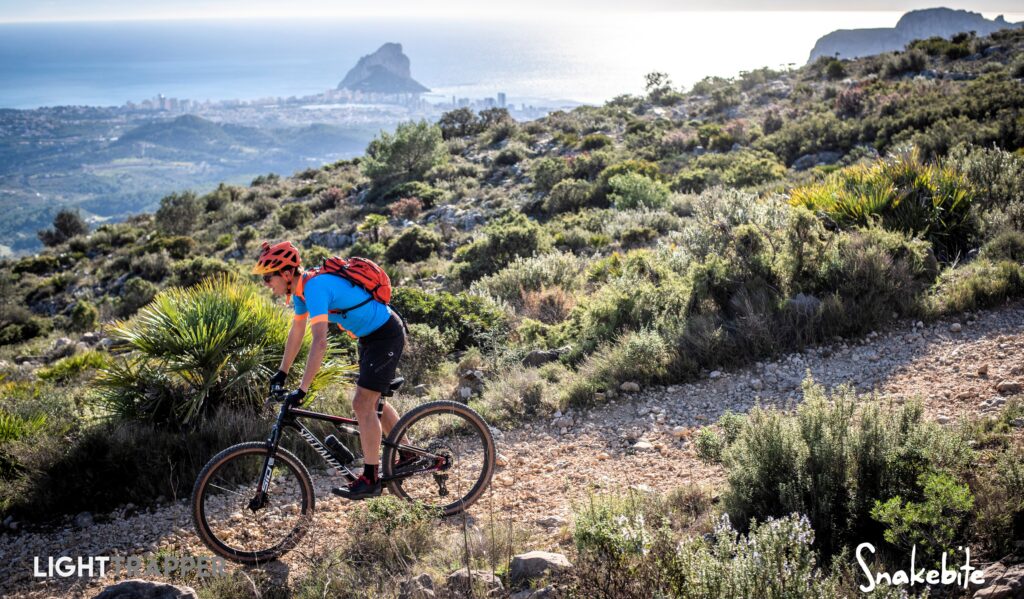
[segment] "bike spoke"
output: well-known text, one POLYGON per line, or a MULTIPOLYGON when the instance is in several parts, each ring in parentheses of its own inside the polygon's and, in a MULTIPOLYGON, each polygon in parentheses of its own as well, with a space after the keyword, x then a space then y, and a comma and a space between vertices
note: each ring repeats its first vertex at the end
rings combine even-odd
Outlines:
POLYGON ((257 495, 266 454, 261 452, 241 455, 225 463, 211 476, 202 499, 207 526, 212 534, 232 551, 244 553, 263 551, 282 544, 300 527, 304 526, 302 508, 304 498, 301 483, 290 467, 279 462, 273 467, 264 505, 253 511, 251 503, 257 495))
POLYGON ((438 411, 431 412, 412 422, 404 432, 402 444, 425 450, 436 457, 433 463, 408 474, 395 483, 406 498, 446 511, 459 504, 477 485, 487 473, 487 441, 480 430, 464 414, 455 411, 438 411))

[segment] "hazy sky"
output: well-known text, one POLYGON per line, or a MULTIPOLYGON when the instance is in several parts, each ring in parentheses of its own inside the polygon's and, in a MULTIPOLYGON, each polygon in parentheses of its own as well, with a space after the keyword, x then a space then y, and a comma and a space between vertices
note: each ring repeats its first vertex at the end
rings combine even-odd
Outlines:
MULTIPOLYGON (((239 18, 345 16, 459 16, 515 15, 530 16, 553 12, 635 12, 647 10, 794 10, 901 11, 944 5, 939 2, 912 0, 642 0, 513 0, 501 3, 483 3, 478 0, 296 0, 287 3, 276 0, 0 0, 0 22, 23 21, 138 19, 193 18, 239 18)), ((1000 12, 1018 13, 1024 11, 1024 0, 962 0, 945 6, 993 15, 1000 12)))

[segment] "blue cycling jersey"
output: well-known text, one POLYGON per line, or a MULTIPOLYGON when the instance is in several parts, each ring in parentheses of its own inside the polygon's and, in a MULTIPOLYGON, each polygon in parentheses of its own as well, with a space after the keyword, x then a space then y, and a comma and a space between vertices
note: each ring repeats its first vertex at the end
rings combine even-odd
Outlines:
POLYGON ((363 337, 377 330, 390 318, 391 312, 387 305, 372 299, 360 307, 347 311, 344 316, 339 312, 358 305, 371 297, 369 292, 342 277, 325 273, 307 279, 301 278, 292 297, 294 310, 296 319, 310 318, 311 323, 323 322, 327 321, 338 325, 356 337, 363 337))

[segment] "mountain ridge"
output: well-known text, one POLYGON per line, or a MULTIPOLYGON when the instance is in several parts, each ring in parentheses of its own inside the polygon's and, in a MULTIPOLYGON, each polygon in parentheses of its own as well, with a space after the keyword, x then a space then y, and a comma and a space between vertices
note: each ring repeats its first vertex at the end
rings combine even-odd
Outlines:
POLYGON ((979 13, 940 7, 906 12, 893 28, 844 29, 833 31, 818 39, 810 53, 808 64, 824 56, 849 59, 901 50, 911 41, 937 36, 947 39, 959 33, 973 31, 979 36, 987 36, 1001 29, 1022 27, 1023 23, 1010 23, 1001 15, 991 21, 979 13))

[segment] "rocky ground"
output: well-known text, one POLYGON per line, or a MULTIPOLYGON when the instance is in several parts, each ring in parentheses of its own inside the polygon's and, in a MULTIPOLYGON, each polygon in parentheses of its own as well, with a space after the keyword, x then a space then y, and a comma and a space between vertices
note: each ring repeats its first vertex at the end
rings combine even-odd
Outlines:
MULTIPOLYGON (((690 384, 637 390, 627 384, 601 408, 560 414, 550 421, 537 421, 497 434, 501 463, 490 492, 470 511, 478 526, 497 519, 531 529, 533 549, 556 549, 576 502, 592 491, 620 491, 625 487, 663 491, 688 483, 713 486, 721 482, 722 472, 697 460, 689 441, 696 428, 717 419, 724 411, 744 412, 756 404, 790 406, 800 398, 800 384, 807 373, 827 387, 848 383, 898 401, 917 396, 923 399, 928 415, 941 423, 954 423, 961 417, 998 411, 1007 398, 1021 391, 1024 380, 1024 306, 1018 304, 969 316, 961 320, 930 323, 903 322, 891 330, 854 341, 838 341, 733 372, 712 372, 703 380, 690 384)), ((57 530, 9 533, 0 536, 0 595, 16 597, 91 596, 113 580, 33 579, 33 558, 63 555, 146 555, 162 549, 193 555, 211 555, 194 534, 185 500, 148 512, 110 514, 93 518, 82 515, 77 522, 57 530)), ((317 520, 321 534, 345 529, 346 504, 328 493, 338 479, 317 477, 317 520)), ((300 572, 301 548, 283 559, 278 575, 300 572)))

